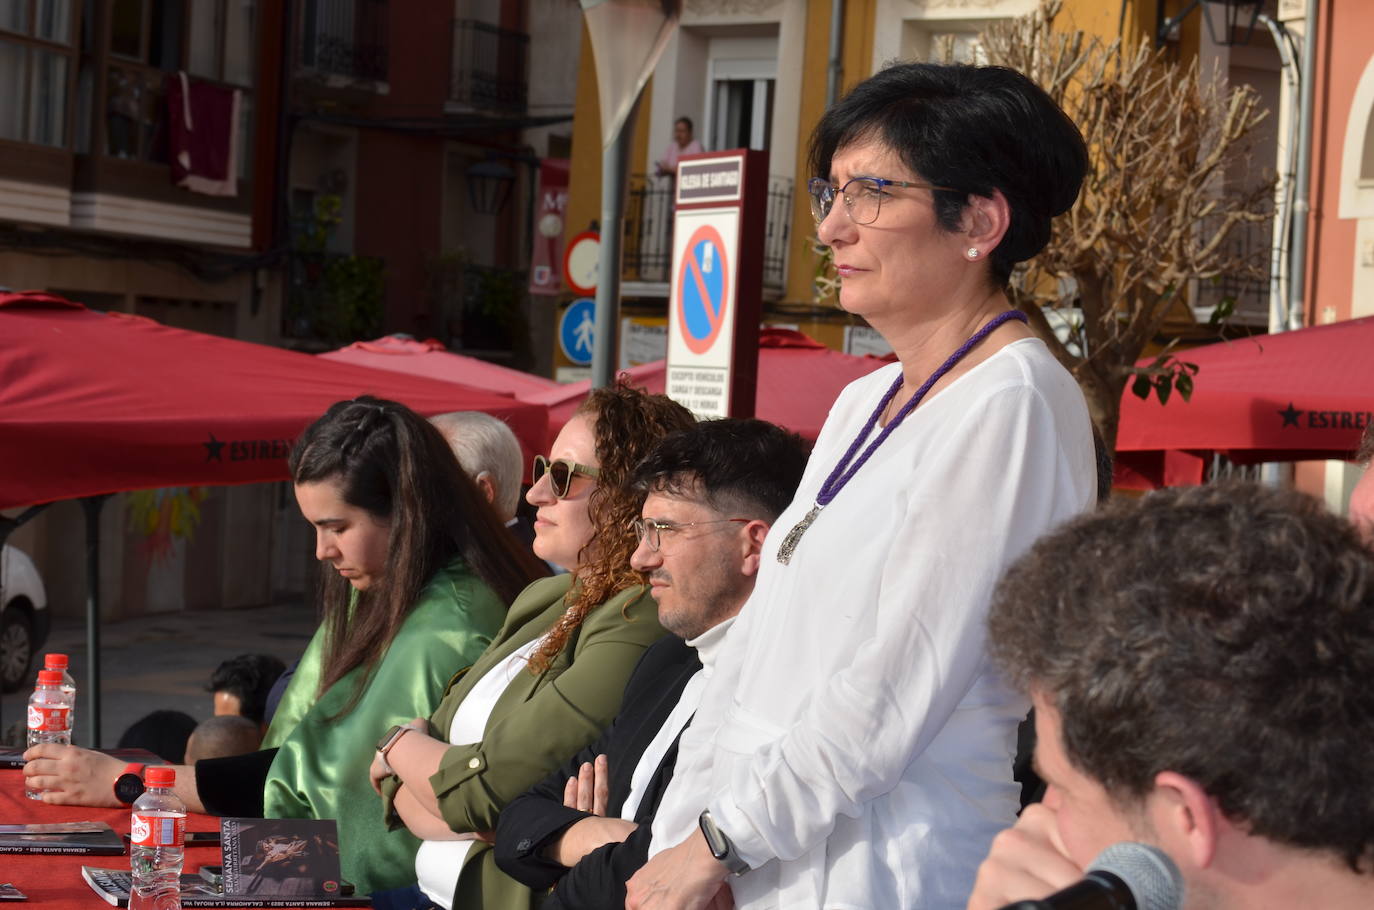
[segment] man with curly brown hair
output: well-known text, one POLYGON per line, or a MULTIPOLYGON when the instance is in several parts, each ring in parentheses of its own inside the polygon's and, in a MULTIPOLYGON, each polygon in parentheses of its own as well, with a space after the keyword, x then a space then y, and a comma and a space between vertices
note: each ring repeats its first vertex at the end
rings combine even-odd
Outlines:
POLYGON ((1004 671, 1030 694, 1037 710, 1037 767, 1049 786, 1043 805, 1029 806, 1015 826, 998 836, 978 875, 969 910, 1040 898, 1073 883, 1100 850, 1121 840, 1151 843, 1171 856, 1185 881, 1184 908, 1366 908, 1374 906, 1374 790, 1369 779, 1374 710, 1374 556, 1351 527, 1316 501, 1295 492, 1240 485, 1165 490, 1080 518, 1043 538, 1004 576, 988 620, 992 651, 1004 671))

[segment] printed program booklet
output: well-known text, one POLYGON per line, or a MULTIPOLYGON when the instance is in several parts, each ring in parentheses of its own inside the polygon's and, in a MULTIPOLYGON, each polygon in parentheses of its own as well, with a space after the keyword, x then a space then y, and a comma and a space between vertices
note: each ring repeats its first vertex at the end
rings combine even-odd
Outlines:
POLYGON ((122 855, 125 851, 123 839, 106 823, 93 821, 38 824, 0 824, 0 854, 77 854, 122 855))
POLYGON ((231 895, 298 897, 325 899, 336 898, 345 890, 340 875, 337 823, 331 819, 266 819, 224 818, 221 822, 224 893, 231 895))
MULTIPOLYGON (((180 903, 183 908, 216 907, 230 908, 369 907, 371 902, 367 897, 337 896, 322 898, 283 896, 228 895, 223 893, 205 878, 197 874, 182 874, 180 882, 180 903)), ((117 907, 128 907, 132 888, 131 874, 128 869, 112 869, 82 866, 82 876, 95 893, 108 904, 117 907)))

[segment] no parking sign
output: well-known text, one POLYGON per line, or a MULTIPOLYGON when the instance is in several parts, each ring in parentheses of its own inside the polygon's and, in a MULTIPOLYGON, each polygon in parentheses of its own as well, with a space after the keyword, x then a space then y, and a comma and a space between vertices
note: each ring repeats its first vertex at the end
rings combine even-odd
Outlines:
POLYGON ((701 417, 753 416, 761 293, 764 210, 767 168, 767 153, 747 150, 682 157, 678 174, 669 311, 666 393, 701 417))
POLYGON ((697 354, 707 354, 718 338, 727 318, 726 290, 730 289, 729 260, 725 244, 716 228, 710 223, 697 227, 688 240, 677 278, 677 315, 684 342, 690 351, 697 354))

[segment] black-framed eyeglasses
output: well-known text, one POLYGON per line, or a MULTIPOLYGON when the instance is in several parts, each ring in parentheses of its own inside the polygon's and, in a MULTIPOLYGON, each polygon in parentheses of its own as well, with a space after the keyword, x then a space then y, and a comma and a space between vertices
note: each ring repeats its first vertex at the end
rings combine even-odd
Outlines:
POLYGON ((574 475, 579 474, 592 478, 599 477, 599 468, 578 463, 570 459, 559 459, 551 460, 541 455, 536 455, 533 460, 532 483, 537 483, 545 474, 549 475, 552 490, 556 498, 561 499, 569 495, 574 475))
POLYGON ((874 177, 854 177, 842 187, 837 187, 827 179, 816 177, 808 181, 808 192, 810 197, 812 214, 818 224, 829 215, 837 195, 843 197, 847 215, 856 224, 865 225, 873 223, 879 215, 883 198, 889 195, 883 190, 887 187, 919 188, 957 192, 954 188, 919 182, 900 181, 874 177))
POLYGON ((748 523, 753 519, 741 518, 728 518, 724 519, 706 521, 678 523, 672 522, 662 522, 651 519, 635 519, 632 524, 636 539, 645 542, 651 550, 657 552, 660 548, 662 532, 672 533, 694 527, 727 523, 748 523))

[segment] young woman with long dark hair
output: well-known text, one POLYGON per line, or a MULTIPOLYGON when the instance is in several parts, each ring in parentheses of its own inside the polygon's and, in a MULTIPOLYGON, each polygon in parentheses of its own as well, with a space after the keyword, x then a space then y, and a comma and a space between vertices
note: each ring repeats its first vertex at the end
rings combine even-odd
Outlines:
POLYGON ((499 629, 508 603, 542 568, 505 529, 461 468, 439 431, 402 404, 366 397, 336 404, 300 438, 288 462, 301 512, 316 528, 316 557, 322 564, 323 621, 283 697, 263 744, 278 749, 264 788, 264 814, 269 817, 337 817, 345 876, 363 893, 403 881, 419 841, 404 837, 381 837, 377 797, 366 784, 365 771, 378 730, 433 710, 451 676, 477 659, 499 629))
MULTIPOLYGON (((322 563, 322 624, 306 650, 274 716, 262 750, 243 756, 206 760, 178 768, 177 791, 193 811, 238 816, 334 818, 338 821, 342 874, 363 893, 409 882, 419 839, 404 834, 385 836, 379 799, 367 783, 367 770, 380 729, 433 711, 452 676, 478 659, 503 624, 507 604, 530 582, 548 571, 512 538, 462 469, 441 435, 427 421, 399 403, 368 397, 337 403, 306 430, 288 459, 300 510, 316 530, 316 556, 322 563)), ((139 777, 117 758, 68 745, 30 750, 26 774, 47 790, 45 802, 114 807, 137 796, 139 777)))

